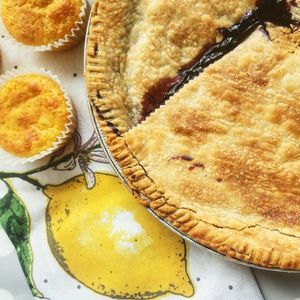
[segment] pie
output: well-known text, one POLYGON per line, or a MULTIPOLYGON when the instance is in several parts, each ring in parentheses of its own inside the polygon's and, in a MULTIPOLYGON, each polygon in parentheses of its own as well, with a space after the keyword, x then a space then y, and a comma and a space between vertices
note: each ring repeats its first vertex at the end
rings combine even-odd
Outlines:
POLYGON ((86 78, 88 94, 92 110, 110 151, 133 193, 158 216, 177 230, 202 245, 231 258, 270 268, 300 270, 300 101, 300 33, 298 29, 299 1, 232 1, 228 2, 196 0, 148 1, 117 0, 112 3, 98 0, 94 6, 88 40, 86 78))

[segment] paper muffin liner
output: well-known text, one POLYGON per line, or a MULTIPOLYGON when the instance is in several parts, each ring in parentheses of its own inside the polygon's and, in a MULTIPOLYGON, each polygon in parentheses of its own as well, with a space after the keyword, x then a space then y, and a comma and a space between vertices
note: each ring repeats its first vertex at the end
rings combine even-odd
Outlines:
POLYGON ((16 156, 6 151, 0 146, 0 160, 2 160, 9 164, 14 164, 12 165, 30 163, 36 161, 49 155, 65 145, 69 142, 76 128, 77 124, 77 118, 76 111, 72 103, 71 99, 67 96, 66 92, 62 86, 61 82, 56 75, 49 71, 42 68, 34 67, 29 68, 25 68, 13 69, 8 71, 4 74, 0 76, 0 88, 4 85, 10 80, 19 75, 36 74, 47 76, 56 82, 60 88, 64 95, 67 107, 67 120, 64 129, 52 144, 49 148, 46 149, 35 155, 28 157, 22 157, 16 156))
MULTIPOLYGON (((10 43, 17 45, 23 49, 36 52, 55 51, 61 51, 69 49, 79 44, 82 40, 84 36, 86 29, 88 17, 87 18, 88 10, 88 5, 86 0, 82 0, 82 4, 79 16, 78 17, 78 21, 75 22, 75 26, 71 30, 71 31, 62 38, 46 45, 36 46, 27 45, 20 42, 13 37, 9 32, 1 17, 0 20, 5 30, 5 36, 10 43)), ((1 2, 0 0, 0 11, 2 11, 1 2)))

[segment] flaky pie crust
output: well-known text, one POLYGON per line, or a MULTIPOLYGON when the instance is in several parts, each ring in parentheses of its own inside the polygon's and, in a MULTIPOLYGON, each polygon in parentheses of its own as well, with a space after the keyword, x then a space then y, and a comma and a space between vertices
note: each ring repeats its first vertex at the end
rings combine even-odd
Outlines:
MULTIPOLYGON (((141 203, 150 208, 161 218, 200 244, 218 252, 228 257, 270 268, 277 268, 289 270, 300 270, 300 237, 298 220, 293 220, 270 213, 264 216, 260 214, 252 214, 251 210, 239 215, 236 211, 232 211, 225 206, 226 214, 219 208, 215 209, 209 205, 188 203, 175 197, 164 188, 167 187, 152 175, 156 173, 149 164, 149 156, 147 147, 143 142, 148 129, 159 121, 159 114, 169 109, 176 101, 180 103, 180 98, 188 97, 195 92, 197 82, 202 83, 201 75, 185 87, 164 106, 152 114, 146 121, 130 130, 134 123, 134 119, 131 114, 134 105, 129 99, 126 93, 127 88, 124 72, 126 68, 127 59, 126 55, 130 42, 130 37, 128 33, 133 27, 137 19, 134 1, 117 0, 112 3, 104 1, 96 1, 94 5, 92 15, 87 46, 87 55, 86 80, 89 99, 94 115, 112 155, 116 159, 129 186, 135 195, 139 197, 141 203)), ((282 56, 296 52, 295 47, 286 41, 284 29, 276 30, 271 25, 269 29, 275 42, 285 49, 284 54, 274 51, 272 58, 280 61, 284 60, 282 56)), ((257 47, 263 49, 266 37, 258 29, 247 42, 249 47, 253 47, 252 38, 257 47)), ((270 122, 277 122, 275 118, 280 118, 280 112, 274 107, 273 111, 266 110, 265 114, 270 122)), ((260 76, 260 70, 256 70, 255 76, 251 77, 254 83, 262 86, 267 85, 260 76)), ((216 72, 223 62, 220 61, 204 72, 217 76, 216 72)), ((298 134, 296 125, 291 121, 286 126, 292 136, 298 134)), ((174 159, 180 168, 187 162, 174 159)), ((238 118, 237 113, 234 109, 230 112, 232 118, 238 118)), ((198 165, 196 172, 203 171, 202 165, 198 165)), ((224 163, 222 167, 226 169, 226 156, 223 156, 224 163)), ((233 103, 239 100, 233 97, 228 100, 233 103)), ((247 59, 241 62, 247 68, 247 59)), ((216 130, 213 124, 212 129, 208 127, 204 130, 216 130)), ((298 194, 298 188, 295 188, 294 195, 298 194)), ((223 180, 220 175, 215 181, 223 180)), ((241 45, 236 51, 240 51, 244 45, 241 45)), ((296 36, 295 46, 299 44, 296 36)), ((287 148, 286 155, 294 155, 289 153, 287 148)), ((237 70, 232 69, 233 76, 237 70)), ((153 147, 160 146, 153 143, 153 147)), ((219 97, 215 94, 210 97, 219 97)), ((244 79, 240 78, 242 85, 244 79)), ((207 122, 203 125, 210 126, 207 122)), ((219 128, 220 132, 225 129, 219 128)), ((158 145, 161 140, 157 139, 158 145)), ((250 143, 256 141, 246 141, 250 143)))

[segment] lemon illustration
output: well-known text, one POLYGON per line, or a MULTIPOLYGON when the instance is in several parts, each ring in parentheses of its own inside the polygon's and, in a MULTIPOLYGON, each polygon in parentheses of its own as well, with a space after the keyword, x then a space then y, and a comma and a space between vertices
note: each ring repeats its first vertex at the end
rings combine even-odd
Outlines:
POLYGON ((186 270, 186 251, 184 241, 172 233, 151 216, 133 197, 122 185, 114 175, 96 173, 97 185, 91 190, 86 189, 83 175, 79 176, 59 186, 47 186, 44 192, 50 198, 46 214, 49 244, 56 259, 66 271, 83 284, 97 292, 114 298, 127 299, 148 299, 170 293, 182 295, 188 297, 193 295, 194 289, 186 270))

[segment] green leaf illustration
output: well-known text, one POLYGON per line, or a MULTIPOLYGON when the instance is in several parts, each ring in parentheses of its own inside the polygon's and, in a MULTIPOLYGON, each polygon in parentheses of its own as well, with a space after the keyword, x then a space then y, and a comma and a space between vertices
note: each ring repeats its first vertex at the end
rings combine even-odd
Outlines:
POLYGON ((27 211, 21 199, 17 196, 9 185, 5 182, 9 190, 7 194, 0 200, 0 223, 10 239, 13 244, 15 248, 24 273, 26 277, 28 283, 33 295, 37 297, 43 298, 43 296, 38 290, 35 285, 34 281, 32 277, 32 269, 33 257, 29 239, 30 231, 30 219, 27 211))

